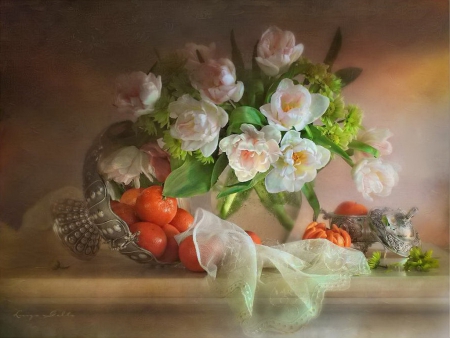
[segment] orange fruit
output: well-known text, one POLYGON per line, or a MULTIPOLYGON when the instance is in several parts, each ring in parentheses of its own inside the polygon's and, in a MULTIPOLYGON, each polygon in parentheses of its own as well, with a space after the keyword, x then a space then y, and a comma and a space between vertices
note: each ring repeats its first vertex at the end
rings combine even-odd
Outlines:
POLYGON ((128 224, 129 227, 132 224, 140 221, 135 212, 132 206, 115 201, 111 201, 110 204, 111 210, 120 218, 128 224))
POLYGON ((189 270, 195 272, 203 272, 205 271, 201 266, 198 260, 196 251, 192 235, 190 235, 181 242, 179 246, 179 256, 180 260, 185 267, 189 270))
POLYGON ((165 233, 167 237, 167 245, 165 250, 163 254, 159 259, 159 261, 167 263, 171 263, 175 262, 179 260, 179 256, 178 251, 179 249, 178 244, 174 237, 176 235, 180 233, 175 227, 169 224, 167 224, 162 227, 162 229, 165 233))
POLYGON ((142 248, 150 252, 158 259, 164 252, 166 248, 167 244, 167 237, 165 233, 159 225, 149 222, 138 222, 130 225, 130 231, 133 233, 139 232, 137 244, 142 248))
POLYGON ((142 188, 131 188, 123 193, 120 199, 120 202, 134 207, 137 198, 144 189, 142 188))
POLYGON ((249 235, 254 243, 255 244, 262 244, 260 237, 254 232, 252 231, 246 230, 245 232, 249 235))
POLYGON ((136 199, 135 210, 139 218, 145 221, 154 223, 162 227, 164 225, 171 222, 177 212, 177 199, 170 197, 164 197, 162 194, 163 188, 160 186, 151 186, 151 187, 144 189, 136 199))
POLYGON ((177 208, 177 211, 175 216, 169 223, 179 230, 180 232, 184 232, 185 231, 191 226, 194 220, 194 217, 187 211, 181 208, 177 208))
POLYGON ((306 228, 302 239, 316 239, 320 238, 327 239, 333 243, 339 246, 344 247, 350 247, 351 243, 351 238, 347 231, 341 228, 337 227, 337 225, 333 224, 331 229, 327 228, 324 223, 312 222, 306 228))
POLYGON ((367 215, 368 211, 366 207, 363 205, 353 201, 345 201, 338 205, 339 206, 335 209, 334 214, 341 215, 367 215))

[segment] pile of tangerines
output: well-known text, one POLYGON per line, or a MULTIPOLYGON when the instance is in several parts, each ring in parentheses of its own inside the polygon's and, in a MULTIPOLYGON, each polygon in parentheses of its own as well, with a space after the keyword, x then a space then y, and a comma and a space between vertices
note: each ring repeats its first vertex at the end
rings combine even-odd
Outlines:
MULTIPOLYGON (((192 235, 186 237, 180 244, 175 240, 175 236, 186 231, 193 224, 194 218, 188 211, 179 207, 176 199, 171 197, 166 197, 162 195, 163 187, 155 185, 147 188, 132 188, 124 192, 119 201, 111 201, 110 205, 113 212, 127 224, 131 232, 137 236, 137 245, 153 254, 158 261, 164 263, 172 263, 180 261, 188 270, 196 272, 203 272, 204 270, 199 263, 192 235)), ((260 239, 254 232, 246 231, 255 244, 262 244, 260 239)))

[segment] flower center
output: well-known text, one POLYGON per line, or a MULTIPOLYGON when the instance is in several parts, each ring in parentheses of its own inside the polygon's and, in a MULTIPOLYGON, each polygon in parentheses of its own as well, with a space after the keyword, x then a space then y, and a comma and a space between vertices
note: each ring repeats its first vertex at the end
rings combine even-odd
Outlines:
POLYGON ((291 109, 298 108, 300 106, 300 102, 290 101, 292 102, 286 102, 282 103, 282 110, 285 112, 287 112, 291 110, 291 109))
POLYGON ((292 158, 294 162, 294 165, 298 165, 307 160, 307 154, 303 151, 299 151, 301 152, 297 152, 293 153, 292 158))
POLYGON ((244 150, 241 152, 241 156, 242 156, 244 160, 246 160, 253 157, 254 156, 254 152, 246 150, 244 150))

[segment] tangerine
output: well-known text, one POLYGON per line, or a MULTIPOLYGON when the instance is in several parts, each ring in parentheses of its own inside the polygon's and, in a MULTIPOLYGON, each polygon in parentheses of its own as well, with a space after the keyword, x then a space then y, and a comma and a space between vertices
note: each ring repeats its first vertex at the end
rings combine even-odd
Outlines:
POLYGON ((335 209, 334 213, 338 215, 366 215, 368 214, 368 210, 365 206, 354 201, 345 201, 338 205, 339 206, 335 209))
POLYGON ((244 231, 251 237, 251 238, 255 245, 256 244, 262 244, 262 242, 260 238, 255 232, 247 230, 244 231))
POLYGON ((145 189, 141 193, 136 199, 135 210, 139 218, 145 221, 154 223, 162 227, 166 224, 171 222, 177 212, 177 199, 170 197, 165 197, 162 195, 163 187, 156 185, 145 189))
POLYGON ((136 215, 134 209, 130 206, 126 204, 115 201, 111 201, 110 204, 111 210, 129 226, 134 223, 139 222, 140 220, 136 215))
POLYGON ((179 256, 178 252, 179 248, 178 244, 174 237, 176 235, 180 233, 175 227, 169 224, 167 224, 162 227, 162 229, 165 233, 167 237, 167 245, 165 250, 163 254, 159 259, 159 261, 166 263, 171 263, 175 262, 179 260, 179 256))
POLYGON ((189 212, 184 209, 180 208, 177 208, 177 211, 175 216, 169 223, 179 230, 181 232, 183 232, 187 230, 192 224, 194 220, 194 217, 189 212))
POLYGON ((138 222, 130 225, 130 231, 133 233, 139 232, 137 244, 142 248, 150 252, 157 258, 163 255, 167 245, 167 237, 165 233, 159 225, 149 222, 138 222))
POLYGON ((179 256, 180 260, 185 267, 189 270, 195 272, 203 272, 205 271, 200 264, 198 259, 196 250, 195 245, 193 239, 193 235, 190 235, 181 242, 179 246, 179 256))
POLYGON ((137 198, 141 193, 144 189, 142 188, 132 188, 130 189, 125 191, 122 195, 120 199, 120 202, 131 206, 134 207, 137 198))

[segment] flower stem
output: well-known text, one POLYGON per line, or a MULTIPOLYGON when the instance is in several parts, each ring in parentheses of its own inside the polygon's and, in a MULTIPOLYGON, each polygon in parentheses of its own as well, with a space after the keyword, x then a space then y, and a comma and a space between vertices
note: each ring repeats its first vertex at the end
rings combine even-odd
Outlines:
POLYGON ((233 202, 235 199, 237 195, 236 192, 235 194, 231 194, 225 197, 224 196, 224 200, 220 209, 220 218, 224 219, 228 218, 233 202))
POLYGON ((287 215, 283 204, 275 203, 274 199, 271 196, 267 191, 264 184, 264 181, 261 181, 254 186, 254 189, 259 197, 261 202, 266 208, 269 211, 276 217, 279 222, 286 230, 290 232, 293 228, 295 223, 293 219, 288 215, 287 215))

